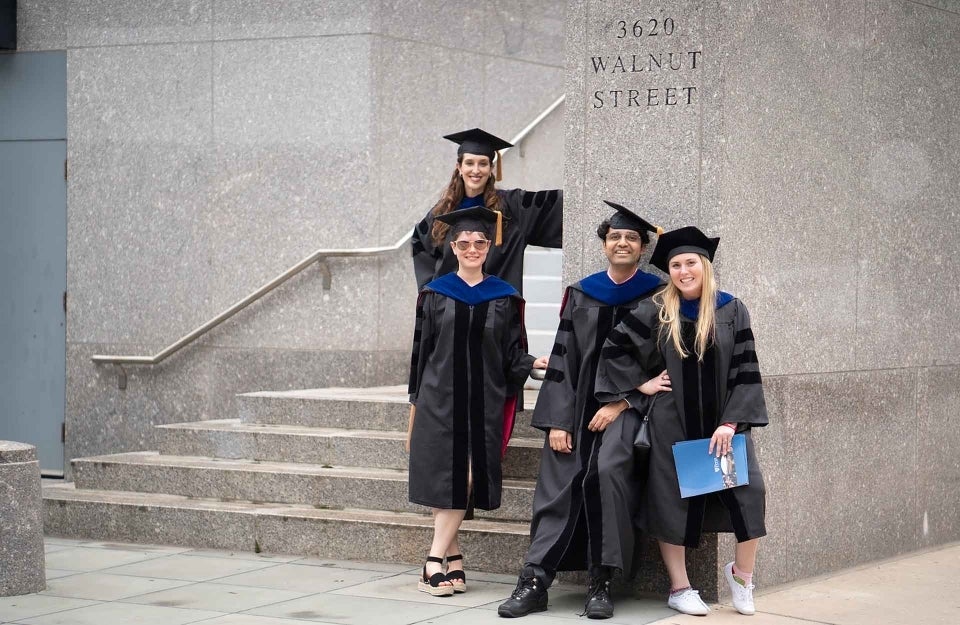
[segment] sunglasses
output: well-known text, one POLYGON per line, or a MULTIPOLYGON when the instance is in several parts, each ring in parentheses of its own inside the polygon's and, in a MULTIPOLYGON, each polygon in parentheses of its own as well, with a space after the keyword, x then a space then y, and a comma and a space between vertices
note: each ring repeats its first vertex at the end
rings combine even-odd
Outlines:
POLYGON ((469 250, 472 245, 477 251, 484 251, 489 247, 490 241, 482 239, 481 240, 471 241, 456 241, 454 243, 458 250, 463 251, 469 250))

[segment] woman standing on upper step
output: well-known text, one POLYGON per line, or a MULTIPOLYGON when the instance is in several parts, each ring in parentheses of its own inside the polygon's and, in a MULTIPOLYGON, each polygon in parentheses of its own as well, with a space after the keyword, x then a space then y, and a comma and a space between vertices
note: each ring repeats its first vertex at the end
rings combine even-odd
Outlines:
POLYGON ((516 402, 515 389, 523 384, 532 367, 546 368, 546 357, 537 361, 527 351, 523 320, 523 301, 515 288, 497 277, 484 275, 482 268, 491 244, 490 235, 498 215, 480 206, 437 217, 452 228, 450 248, 458 263, 458 270, 431 281, 421 290, 418 302, 410 376, 411 427, 409 435, 409 501, 432 508, 434 523, 432 545, 417 588, 437 597, 467 590, 457 532, 472 500, 481 509, 492 510, 501 506, 502 466, 506 421, 511 423, 516 402), (448 568, 445 574, 441 568, 445 556, 448 568))
POLYGON ((414 269, 419 289, 434 279, 457 269, 457 260, 447 244, 449 225, 435 218, 457 210, 479 206, 502 212, 502 224, 498 220, 497 237, 487 256, 485 271, 506 281, 522 294, 523 256, 527 244, 559 249, 562 242, 563 202, 561 189, 532 192, 519 189, 499 190, 494 184, 501 179, 501 161, 497 152, 513 145, 478 128, 443 137, 459 145, 455 170, 439 201, 416 227, 412 239, 414 269), (495 155, 497 172, 495 179, 492 170, 495 155))

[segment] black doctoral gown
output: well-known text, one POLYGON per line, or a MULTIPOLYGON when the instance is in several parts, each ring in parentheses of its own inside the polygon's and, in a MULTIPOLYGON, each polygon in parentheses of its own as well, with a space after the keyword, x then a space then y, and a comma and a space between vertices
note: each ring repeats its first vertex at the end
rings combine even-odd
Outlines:
MULTIPOLYGON (((721 292, 716 311, 716 339, 700 363, 694 354, 681 359, 670 340, 659 333, 658 308, 652 300, 645 301, 610 334, 603 349, 596 382, 597 397, 602 401, 611 401, 629 394, 639 385, 667 370, 673 391, 658 393, 650 414, 651 450, 649 472, 642 508, 644 527, 653 538, 672 544, 697 547, 703 531, 734 532, 739 542, 765 535, 765 487, 754 450, 750 427, 767 425, 768 419, 748 311, 740 300, 721 292), (735 423, 746 438, 750 484, 701 496, 681 499, 671 446, 678 441, 709 438, 721 423, 735 423)), ((685 345, 693 345, 695 328, 692 320, 683 317, 681 328, 685 345)))
MULTIPOLYGON (((572 433, 574 448, 570 455, 551 450, 547 436, 542 452, 539 476, 534 497, 530 546, 526 558, 526 563, 537 565, 549 572, 561 570, 582 570, 601 564, 621 569, 628 567, 632 548, 631 520, 636 490, 623 483, 632 481, 632 475, 619 476, 624 494, 600 491, 598 472, 612 470, 617 461, 602 450, 601 442, 608 437, 621 439, 624 423, 629 429, 637 424, 622 415, 603 433, 590 432, 587 426, 601 405, 594 397, 595 375, 601 349, 608 334, 628 313, 663 284, 658 277, 638 271, 634 278, 617 286, 602 271, 567 287, 555 343, 534 413, 532 425, 548 433, 552 427, 572 433), (621 557, 623 539, 629 543, 627 562, 621 557)), ((646 401, 637 390, 628 400, 632 404, 646 401)), ((633 435, 629 434, 627 448, 631 453, 633 435)))
MULTIPOLYGON (((559 249, 562 243, 563 199, 562 190, 553 190, 532 192, 519 189, 497 190, 500 199, 504 220, 502 245, 490 247, 484 267, 485 273, 499 277, 509 283, 522 294, 523 259, 526 246, 533 245, 559 249)), ((431 235, 434 219, 430 212, 415 228, 412 239, 412 250, 415 273, 419 289, 435 278, 457 270, 457 261, 449 245, 435 246, 431 235)))
POLYGON ((468 475, 472 472, 475 507, 490 510, 500 507, 502 481, 501 458, 505 411, 509 399, 524 382, 535 359, 528 354, 523 319, 523 301, 512 286, 494 276, 488 276, 478 285, 470 287, 454 273, 439 278, 423 288, 418 301, 409 386, 410 400, 416 407, 409 460, 409 500, 414 503, 445 509, 466 509, 468 502, 468 475))

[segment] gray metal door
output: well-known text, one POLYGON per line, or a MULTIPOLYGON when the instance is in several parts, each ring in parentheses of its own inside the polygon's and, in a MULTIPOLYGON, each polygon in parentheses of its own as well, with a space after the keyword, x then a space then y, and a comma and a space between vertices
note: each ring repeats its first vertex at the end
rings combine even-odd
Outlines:
POLYGON ((66 191, 65 173, 66 143, 65 52, 0 54, 0 439, 36 444, 41 470, 54 473, 63 471, 63 446, 61 435, 65 403, 66 191))

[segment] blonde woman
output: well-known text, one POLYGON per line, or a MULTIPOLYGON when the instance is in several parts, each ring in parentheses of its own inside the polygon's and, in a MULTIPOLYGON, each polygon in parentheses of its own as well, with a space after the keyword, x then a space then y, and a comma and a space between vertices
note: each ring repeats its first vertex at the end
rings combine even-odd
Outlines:
POLYGON ((646 531, 657 540, 672 586, 667 605, 685 614, 706 615, 710 610, 691 586, 686 572, 685 549, 698 547, 702 531, 735 532, 737 542, 734 560, 724 567, 724 575, 731 589, 734 607, 742 614, 754 614, 752 579, 759 538, 765 535, 765 490, 751 435, 751 428, 766 425, 768 420, 749 315, 742 301, 716 287, 712 263, 719 241, 690 226, 666 233, 659 238, 650 262, 670 276, 665 288, 635 309, 608 337, 598 369, 597 398, 605 402, 619 401, 635 389, 656 398, 650 414, 651 449, 649 475, 642 507, 646 531), (750 484, 695 497, 681 498, 672 452, 673 442, 710 438, 710 453, 720 457, 729 452, 735 432, 746 436, 750 484))

